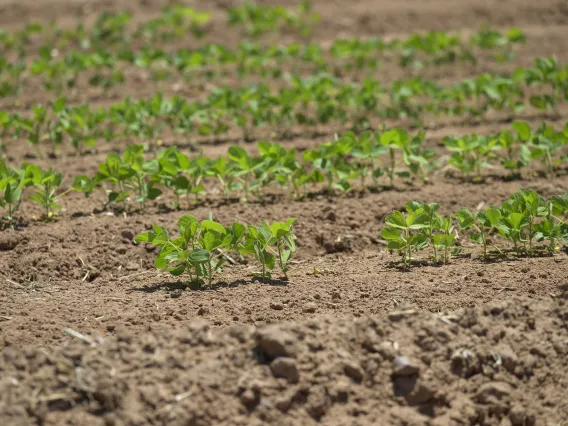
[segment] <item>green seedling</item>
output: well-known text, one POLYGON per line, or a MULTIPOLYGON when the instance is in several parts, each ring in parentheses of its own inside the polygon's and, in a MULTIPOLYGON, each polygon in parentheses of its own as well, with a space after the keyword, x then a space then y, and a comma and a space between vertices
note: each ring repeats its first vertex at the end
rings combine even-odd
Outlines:
POLYGON ((239 249, 239 253, 243 255, 252 255, 256 260, 260 262, 262 268, 260 273, 255 274, 264 281, 271 278, 271 272, 275 266, 277 257, 282 272, 286 275, 288 269, 287 265, 293 252, 295 251, 295 237, 292 231, 292 225, 296 219, 291 219, 284 223, 276 222, 271 225, 264 223, 259 226, 248 226, 248 231, 244 238, 244 242, 239 249))
POLYGON ((0 159, 0 207, 7 208, 7 213, 6 218, 9 222, 13 222, 15 214, 19 208, 22 201, 24 187, 29 184, 29 178, 26 178, 26 169, 13 169, 7 166, 4 161, 0 159))
POLYGON ((135 241, 153 244, 160 249, 155 261, 155 267, 159 269, 165 269, 174 276, 180 276, 186 273, 189 277, 188 283, 201 287, 205 278, 211 286, 213 271, 220 271, 225 261, 223 257, 226 251, 236 246, 244 233, 244 226, 235 223, 230 230, 212 220, 205 220, 200 222, 193 216, 187 215, 180 218, 178 222, 179 238, 172 239, 164 228, 154 225, 152 231, 142 233, 136 236, 135 241))
POLYGON ((523 222, 526 222, 528 241, 529 245, 528 250, 532 253, 533 242, 536 232, 534 229, 535 220, 538 218, 542 218, 546 217, 549 211, 548 203, 535 191, 530 190, 520 189, 520 191, 512 195, 508 201, 503 204, 502 211, 508 213, 506 214, 515 213, 523 215, 523 222))
POLYGON ((429 218, 422 208, 417 208, 406 215, 400 211, 396 210, 391 214, 386 217, 385 222, 387 226, 382 229, 381 235, 387 242, 387 247, 392 250, 396 250, 403 255, 403 261, 406 266, 411 266, 412 260, 412 253, 421 250, 427 246, 429 238, 421 231, 429 227, 429 218))
POLYGON ((235 169, 235 177, 242 183, 244 191, 244 201, 248 201, 249 199, 250 192, 255 190, 260 185, 257 179, 257 171, 263 167, 262 160, 261 158, 255 158, 250 156, 244 148, 237 146, 231 146, 228 151, 228 156, 235 164, 234 171, 235 169))
POLYGON ((295 237, 293 233, 292 226, 296 219, 292 218, 285 222, 274 222, 268 226, 272 233, 275 243, 277 251, 277 255, 280 267, 285 276, 287 277, 288 265, 292 255, 296 251, 295 237))
POLYGON ((546 206, 547 213, 544 220, 534 226, 534 235, 537 241, 541 242, 542 241, 549 240, 549 244, 547 248, 550 254, 555 254, 557 250, 556 241, 563 241, 564 243, 568 243, 568 223, 567 219, 568 213, 568 193, 565 194, 553 196, 551 200, 546 206))
POLYGON ((45 209, 45 215, 46 219, 50 219, 62 208, 56 201, 72 190, 70 189, 58 194, 57 193, 63 181, 63 173, 57 173, 52 169, 44 171, 39 167, 35 165, 26 165, 26 178, 29 179, 35 190, 33 194, 29 196, 29 199, 37 203, 45 209))
POLYGON ((456 247, 456 238, 453 227, 453 222, 451 216, 439 216, 437 219, 437 227, 441 232, 434 235, 432 239, 432 243, 435 248, 443 253, 443 262, 448 265, 451 255, 457 255, 461 250, 459 247, 456 247))
POLYGON ((491 245, 500 252, 502 251, 496 246, 489 242, 489 238, 492 232, 497 229, 502 218, 501 210, 493 207, 489 207, 485 210, 476 212, 475 215, 469 210, 465 208, 460 209, 455 215, 459 226, 462 230, 468 230, 472 229, 477 231, 469 236, 470 240, 483 245, 483 258, 487 260, 488 254, 487 246, 491 245))

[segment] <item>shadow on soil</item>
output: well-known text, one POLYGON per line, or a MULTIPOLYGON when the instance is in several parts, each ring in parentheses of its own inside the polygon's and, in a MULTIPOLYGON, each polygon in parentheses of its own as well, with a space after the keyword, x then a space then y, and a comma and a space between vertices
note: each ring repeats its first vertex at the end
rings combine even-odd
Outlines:
POLYGON ((230 282, 223 281, 214 283, 210 285, 196 285, 184 282, 166 282, 130 288, 126 292, 133 292, 154 293, 160 291, 172 292, 173 293, 180 292, 185 290, 200 291, 215 291, 222 288, 234 288, 245 285, 256 284, 263 284, 269 286, 288 286, 288 280, 284 277, 272 279, 267 279, 263 280, 257 277, 256 277, 251 280, 237 280, 230 282))

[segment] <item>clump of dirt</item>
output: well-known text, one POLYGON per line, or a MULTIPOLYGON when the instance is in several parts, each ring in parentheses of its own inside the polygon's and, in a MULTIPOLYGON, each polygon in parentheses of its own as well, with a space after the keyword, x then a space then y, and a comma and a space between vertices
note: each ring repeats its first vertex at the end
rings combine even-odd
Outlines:
POLYGON ((568 284, 563 284, 559 298, 534 300, 524 297, 456 311, 451 316, 406 309, 390 312, 386 317, 345 320, 331 317, 320 317, 299 322, 273 324, 260 327, 242 326, 214 329, 203 319, 177 331, 151 331, 135 337, 126 330, 117 330, 116 337, 105 340, 79 335, 76 340, 56 349, 5 347, 0 362, 0 424, 175 424, 207 425, 214 424, 248 425, 273 424, 298 425, 314 424, 353 425, 391 424, 420 425, 474 424, 499 425, 561 424, 568 419, 568 402, 564 396, 568 378, 568 284))

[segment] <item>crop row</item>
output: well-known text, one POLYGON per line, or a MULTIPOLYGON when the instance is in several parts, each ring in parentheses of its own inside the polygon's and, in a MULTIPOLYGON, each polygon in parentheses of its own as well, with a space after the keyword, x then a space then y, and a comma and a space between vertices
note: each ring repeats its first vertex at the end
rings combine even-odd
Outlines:
MULTIPOLYGON (((143 145, 129 145, 123 154, 110 153, 92 177, 83 175, 75 176, 72 189, 88 196, 101 187, 108 197, 104 207, 117 204, 126 208, 133 199, 145 207, 147 200, 155 200, 167 190, 176 197, 175 207, 179 207, 183 198, 187 199, 188 207, 200 203, 200 198, 221 191, 227 199, 239 195, 246 201, 252 196, 262 201, 267 186, 275 184, 283 188, 294 198, 303 198, 310 189, 316 189, 323 184, 327 191, 348 192, 354 190, 353 181, 360 181, 360 190, 365 191, 369 184, 374 188, 387 184, 392 186, 395 178, 426 180, 430 171, 440 165, 439 156, 424 144, 424 131, 413 135, 402 129, 393 129, 380 132, 347 133, 341 137, 300 154, 293 148, 287 149, 278 143, 258 142, 258 155, 251 155, 243 148, 237 145, 229 147, 227 156, 214 159, 198 154, 191 159, 173 146, 155 153, 152 159, 145 159, 143 145)), ((481 179, 481 169, 500 165, 518 176, 535 161, 540 161, 551 178, 556 166, 568 163, 568 124, 561 132, 546 124, 534 130, 525 122, 514 122, 513 129, 486 136, 447 137, 442 142, 450 154, 448 163, 468 176, 481 179)), ((43 206, 48 219, 59 209, 56 201, 70 190, 61 193, 63 175, 52 170, 44 171, 35 165, 26 164, 14 169, 0 162, 0 204, 7 209, 7 217, 10 222, 22 201, 24 190, 30 186, 34 192, 29 199, 43 206)))
POLYGON ((440 86, 436 82, 417 77, 410 80, 394 80, 387 89, 374 79, 368 78, 361 84, 340 81, 326 74, 306 79, 292 78, 291 87, 282 88, 275 92, 263 84, 245 88, 220 88, 215 90, 202 101, 189 102, 178 96, 166 100, 160 93, 147 100, 134 101, 127 99, 106 109, 102 108, 92 109, 89 105, 67 106, 65 98, 60 98, 49 106, 35 106, 31 117, 0 111, 0 138, 25 138, 34 146, 45 140, 50 141, 54 152, 64 141, 68 141, 79 151, 95 145, 97 140, 103 138, 109 141, 116 138, 134 136, 152 145, 166 127, 174 133, 188 134, 195 133, 203 136, 224 134, 236 126, 241 129, 245 140, 253 140, 255 128, 267 128, 280 137, 289 137, 293 126, 341 125, 361 129, 369 127, 371 118, 398 118, 411 117, 418 123, 430 116, 479 116, 490 110, 522 110, 527 102, 539 109, 556 109, 558 104, 568 99, 568 66, 560 66, 555 58, 538 58, 533 67, 517 69, 513 75, 507 76, 483 74, 474 79, 467 79, 448 87, 440 86))
MULTIPOLYGON (((473 212, 463 207, 455 215, 447 216, 439 214, 440 204, 414 201, 406 203, 405 212, 396 210, 385 218, 386 225, 379 234, 387 241, 387 249, 399 251, 405 266, 412 266, 414 255, 430 246, 433 250, 433 260, 435 264, 446 263, 461 251, 460 231, 467 233, 469 239, 482 246, 484 260, 505 255, 506 249, 498 247, 496 239, 504 239, 514 246, 510 251, 516 255, 533 256, 543 253, 554 255, 560 250, 559 245, 568 241, 568 193, 554 196, 548 201, 534 191, 520 189, 498 208, 492 206, 473 212)), ((254 274, 264 280, 271 278, 271 272, 277 264, 286 276, 291 256, 296 250, 293 228, 294 218, 285 222, 263 223, 259 227, 234 223, 229 228, 211 219, 199 221, 194 216, 184 215, 178 221, 179 237, 171 238, 167 230, 154 224, 151 231, 136 235, 135 242, 155 245, 159 249, 156 255, 155 264, 156 269, 164 269, 176 277, 187 273, 189 284, 198 288, 206 281, 211 285, 214 272, 219 271, 224 264, 236 262, 228 255, 236 252, 240 257, 251 256, 261 265, 261 271, 254 274)))
POLYGON ((135 237, 135 242, 151 244, 159 248, 155 261, 155 268, 165 269, 174 276, 188 274, 188 284, 198 287, 206 280, 211 286, 213 272, 217 272, 228 262, 235 262, 227 253, 235 252, 242 258, 243 256, 252 257, 260 263, 261 271, 253 274, 263 280, 269 279, 274 269, 277 265, 285 276, 288 270, 288 264, 296 248, 293 230, 294 218, 283 222, 263 223, 257 226, 246 225, 236 222, 227 228, 211 219, 199 221, 194 216, 186 215, 180 218, 178 222, 179 237, 171 238, 167 230, 154 224, 152 231, 139 234, 135 237))
MULTIPOLYGON (((36 22, 28 24, 23 28, 14 32, 0 31, 0 52, 8 53, 15 52, 21 57, 25 56, 30 46, 37 40, 45 50, 78 48, 87 51, 93 49, 119 49, 131 46, 150 47, 158 43, 169 43, 186 39, 190 36, 197 38, 203 37, 210 26, 210 13, 199 11, 179 3, 171 3, 164 7, 160 16, 140 23, 136 26, 132 25, 132 14, 125 11, 101 13, 89 29, 81 23, 74 29, 64 29, 57 26, 56 21, 46 25, 36 22)), ((311 30, 312 25, 317 22, 318 16, 311 12, 310 2, 304 1, 295 9, 289 9, 279 6, 266 6, 247 3, 227 9, 227 24, 242 30, 243 34, 249 38, 269 32, 284 31, 296 31, 307 35, 311 30)))
POLYGON ((568 193, 554 196, 548 201, 534 191, 521 189, 499 207, 488 206, 475 212, 462 208, 452 216, 444 216, 437 213, 440 207, 439 203, 428 203, 413 201, 406 203, 404 212, 396 210, 385 218, 385 225, 380 234, 387 242, 387 247, 400 253, 406 266, 411 266, 414 254, 429 246, 433 247, 433 261, 447 263, 452 255, 458 254, 461 250, 458 230, 469 231, 469 239, 483 247, 483 257, 486 261, 491 256, 501 256, 505 254, 505 249, 498 246, 497 236, 513 245, 513 254, 530 256, 537 255, 544 249, 551 256, 560 250, 559 244, 568 243, 568 193), (544 247, 539 247, 537 243, 544 243, 544 247))
POLYGON ((475 62, 479 49, 496 50, 495 55, 499 60, 512 59, 514 45, 525 40, 523 32, 513 27, 506 34, 486 28, 470 36, 466 43, 458 36, 443 32, 430 32, 424 35, 414 34, 405 39, 388 41, 376 38, 366 40, 354 39, 336 39, 327 50, 315 43, 263 46, 248 42, 239 44, 236 49, 217 44, 203 46, 192 50, 184 49, 169 51, 154 47, 150 47, 139 50, 124 49, 114 52, 102 48, 96 51, 66 50, 66 55, 59 59, 59 51, 48 47, 39 48, 39 56, 30 62, 21 59, 12 63, 0 55, 0 96, 16 95, 32 76, 38 76, 42 81, 43 87, 61 94, 67 88, 76 87, 79 77, 85 73, 89 85, 108 89, 126 80, 122 65, 127 64, 149 70, 153 80, 161 80, 176 75, 189 82, 198 77, 216 78, 220 75, 230 73, 230 69, 235 69, 239 76, 248 75, 258 75, 275 78, 281 76, 287 68, 296 73, 301 65, 310 66, 310 72, 314 73, 371 69, 378 69, 383 53, 396 52, 401 65, 419 68, 429 65, 438 65, 460 61, 475 62))

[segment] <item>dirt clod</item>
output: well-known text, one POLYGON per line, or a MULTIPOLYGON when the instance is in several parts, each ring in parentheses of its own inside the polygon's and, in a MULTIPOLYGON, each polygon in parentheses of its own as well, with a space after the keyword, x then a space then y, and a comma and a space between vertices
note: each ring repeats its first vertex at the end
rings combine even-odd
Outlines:
POLYGON ((503 400, 507 398, 511 393, 513 389, 508 383, 502 382, 490 382, 481 386, 478 391, 475 398, 479 402, 483 404, 488 404, 503 400))
POLYGON ((358 365, 354 362, 345 362, 343 368, 346 375, 356 382, 361 382, 363 379, 364 375, 363 371, 359 365, 358 365))
POLYGON ((282 303, 278 302, 272 302, 270 305, 271 309, 276 310, 282 310, 284 309, 284 305, 282 303))
POLYGON ((268 325, 258 330, 255 334, 257 348, 270 359, 281 357, 294 357, 296 354, 296 338, 291 334, 278 325, 268 325))
POLYGON ((412 360, 405 356, 398 356, 394 358, 394 368, 393 375, 398 376, 410 376, 419 373, 420 369, 419 365, 416 361, 412 360))
POLYGON ((296 362, 293 358, 279 357, 272 361, 270 365, 271 370, 275 377, 284 378, 290 383, 297 383, 299 380, 299 374, 296 362))
POLYGON ((316 303, 312 302, 309 302, 304 305, 303 310, 304 313, 315 313, 318 307, 316 303))

